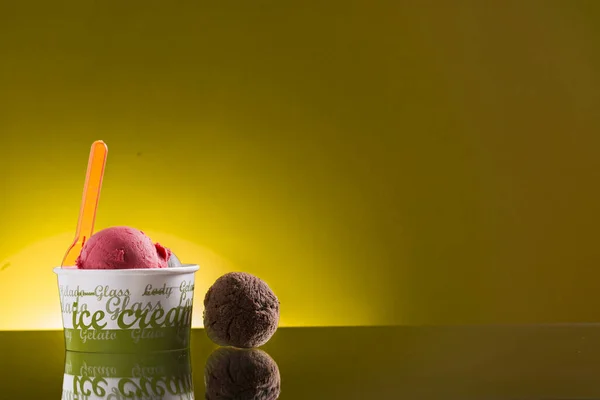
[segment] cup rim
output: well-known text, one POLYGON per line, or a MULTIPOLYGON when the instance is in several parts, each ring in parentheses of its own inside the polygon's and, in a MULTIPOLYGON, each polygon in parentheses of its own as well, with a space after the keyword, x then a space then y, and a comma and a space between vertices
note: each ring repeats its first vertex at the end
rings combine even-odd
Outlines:
POLYGON ((104 275, 119 276, 136 275, 140 276, 159 275, 173 275, 189 273, 198 271, 200 267, 196 264, 182 264, 182 266, 169 268, 132 269, 121 269, 117 270, 111 269, 80 269, 76 267, 56 267, 52 270, 58 275, 104 275))

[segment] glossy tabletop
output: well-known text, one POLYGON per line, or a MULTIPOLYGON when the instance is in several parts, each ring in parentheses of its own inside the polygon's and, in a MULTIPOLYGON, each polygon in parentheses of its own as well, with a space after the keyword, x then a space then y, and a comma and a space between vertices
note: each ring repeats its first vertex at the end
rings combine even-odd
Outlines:
MULTIPOLYGON (((277 364, 281 381, 280 399, 541 399, 600 399, 600 325, 583 325, 516 326, 405 327, 349 328, 280 328, 270 342, 261 349, 277 364)), ((62 331, 40 332, 0 332, 0 399, 61 399, 65 375, 65 355, 62 331)), ((218 348, 208 340, 203 330, 193 330, 190 356, 190 391, 185 398, 205 399, 205 370, 207 359, 218 348)))

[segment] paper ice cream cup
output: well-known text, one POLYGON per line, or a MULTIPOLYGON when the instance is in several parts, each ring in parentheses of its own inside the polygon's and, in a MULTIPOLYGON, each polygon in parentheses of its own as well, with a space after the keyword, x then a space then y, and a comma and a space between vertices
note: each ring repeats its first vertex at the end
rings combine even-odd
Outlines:
POLYGON ((82 270, 74 267, 54 268, 58 281, 66 348, 67 351, 94 353, 130 353, 184 349, 189 347, 191 328, 195 272, 200 268, 196 265, 185 264, 181 267, 154 269, 101 270, 82 270))
POLYGON ((113 354, 66 352, 63 380, 62 400, 84 399, 89 400, 162 399, 194 399, 192 375, 189 349, 176 351, 130 354, 113 354))

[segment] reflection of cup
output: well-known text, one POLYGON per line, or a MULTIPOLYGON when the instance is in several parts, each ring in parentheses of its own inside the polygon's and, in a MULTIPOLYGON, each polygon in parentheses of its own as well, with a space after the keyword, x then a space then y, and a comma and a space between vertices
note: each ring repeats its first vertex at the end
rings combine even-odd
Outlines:
POLYGON ((139 399, 194 399, 193 386, 189 350, 178 350, 162 352, 127 354, 113 354, 66 352, 64 377, 63 382, 62 400, 73 400, 78 399, 95 400, 99 399, 112 400, 139 399))
POLYGON ((196 265, 187 264, 180 267, 159 269, 95 270, 83 270, 73 267, 55 268, 58 279, 66 348, 67 351, 122 353, 184 349, 188 347, 191 327, 195 272, 200 268, 196 265))
POLYGON ((206 400, 225 399, 268 400, 275 400, 280 396, 281 379, 277 364, 267 353, 259 349, 239 349, 223 347, 214 351, 209 357, 206 363, 204 376, 206 389, 206 400))

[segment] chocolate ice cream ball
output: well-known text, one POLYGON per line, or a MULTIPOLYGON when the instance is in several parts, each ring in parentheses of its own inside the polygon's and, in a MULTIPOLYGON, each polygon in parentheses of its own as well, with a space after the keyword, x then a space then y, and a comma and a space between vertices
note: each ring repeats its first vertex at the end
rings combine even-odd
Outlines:
POLYGON ((233 272, 224 275, 217 279, 207 292, 204 301, 204 326, 208 336, 213 342, 222 346, 232 346, 240 348, 247 348, 258 347, 266 343, 276 331, 279 320, 279 302, 276 296, 264 281, 248 273, 233 272))
POLYGON ((274 400, 279 397, 281 382, 279 370, 275 361, 264 351, 257 349, 238 349, 222 347, 214 351, 208 358, 205 369, 205 399, 210 400, 216 399, 223 400, 274 400))

